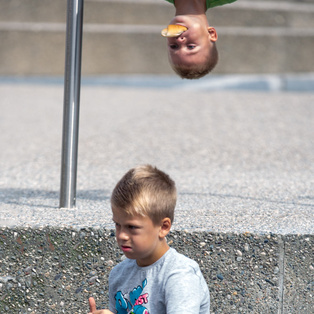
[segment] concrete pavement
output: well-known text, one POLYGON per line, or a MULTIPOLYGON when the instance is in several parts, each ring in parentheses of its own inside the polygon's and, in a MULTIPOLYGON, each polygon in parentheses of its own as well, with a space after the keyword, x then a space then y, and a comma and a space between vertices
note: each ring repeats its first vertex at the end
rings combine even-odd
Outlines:
POLYGON ((113 86, 83 84, 81 94, 80 136, 78 169, 77 210, 66 212, 58 209, 63 101, 63 86, 59 84, 16 83, 0 84, 1 94, 1 224, 13 226, 40 225, 112 226, 108 198, 115 183, 123 173, 136 164, 151 163, 169 172, 177 182, 179 192, 178 213, 175 228, 184 229, 236 232, 313 233, 314 150, 313 131, 313 93, 287 92, 214 91, 210 87, 215 81, 204 81, 180 86, 173 83, 171 88, 158 87, 164 85, 163 80, 155 80, 157 87, 148 87, 124 86, 113 86), (49 212, 53 212, 54 219, 50 219, 49 212))

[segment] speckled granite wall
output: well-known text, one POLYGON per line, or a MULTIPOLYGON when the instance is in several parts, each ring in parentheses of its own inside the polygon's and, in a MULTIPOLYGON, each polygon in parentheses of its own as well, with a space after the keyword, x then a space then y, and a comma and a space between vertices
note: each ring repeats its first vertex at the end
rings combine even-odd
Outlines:
MULTIPOLYGON (((99 307, 107 307, 108 275, 111 269, 123 256, 116 244, 114 232, 110 230, 83 229, 79 230, 47 228, 37 229, 17 229, 1 228, 0 233, 0 313, 88 313, 88 296, 94 296, 99 307)), ((313 308, 313 245, 314 239, 313 235, 290 235, 284 236, 271 234, 259 235, 246 233, 240 234, 191 233, 180 231, 173 231, 167 239, 170 245, 198 262, 208 283, 211 295, 211 313, 310 313, 313 308)))

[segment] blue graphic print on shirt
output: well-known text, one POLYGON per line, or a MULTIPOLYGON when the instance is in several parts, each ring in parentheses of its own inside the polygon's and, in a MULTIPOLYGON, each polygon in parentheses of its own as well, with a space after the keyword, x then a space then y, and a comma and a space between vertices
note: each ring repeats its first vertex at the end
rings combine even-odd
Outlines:
POLYGON ((118 291, 115 296, 115 300, 116 300, 115 304, 116 312, 118 314, 149 314, 148 310, 142 305, 149 303, 148 302, 148 295, 147 293, 142 294, 142 293, 144 289, 147 284, 147 280, 146 279, 142 282, 142 286, 139 285, 138 287, 133 289, 129 294, 129 300, 127 299, 127 295, 123 295, 121 291, 118 291))

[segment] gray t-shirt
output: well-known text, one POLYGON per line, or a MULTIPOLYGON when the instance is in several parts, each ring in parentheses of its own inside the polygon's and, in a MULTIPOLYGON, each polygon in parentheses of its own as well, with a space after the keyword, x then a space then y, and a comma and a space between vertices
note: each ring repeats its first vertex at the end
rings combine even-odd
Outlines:
POLYGON ((171 248, 158 261, 151 265, 146 267, 139 267, 135 260, 127 259, 114 267, 109 276, 109 308, 113 313, 124 314, 132 313, 137 314, 209 314, 210 310, 210 299, 208 287, 197 263, 185 256, 178 253, 175 249, 171 248))

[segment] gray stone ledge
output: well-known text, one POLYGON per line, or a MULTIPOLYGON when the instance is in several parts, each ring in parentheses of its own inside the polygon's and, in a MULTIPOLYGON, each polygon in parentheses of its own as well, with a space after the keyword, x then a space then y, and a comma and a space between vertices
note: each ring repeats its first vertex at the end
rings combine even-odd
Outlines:
MULTIPOLYGON (((113 266, 120 262, 123 255, 115 243, 114 230, 86 228, 78 229, 45 227, 47 228, 0 228, 0 313, 56 313, 88 313, 88 296, 94 296, 99 307, 107 307, 108 275, 113 266)), ((168 243, 182 253, 192 258, 198 262, 209 286, 211 297, 211 313, 310 313, 313 306, 313 249, 314 235, 284 235, 268 234, 260 235, 248 233, 241 234, 200 232, 172 231, 168 238, 168 243)))

